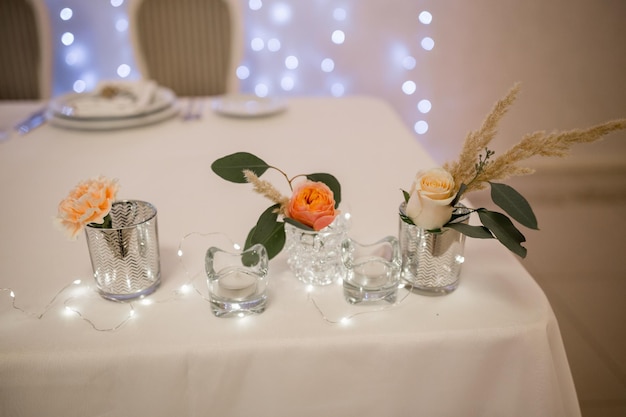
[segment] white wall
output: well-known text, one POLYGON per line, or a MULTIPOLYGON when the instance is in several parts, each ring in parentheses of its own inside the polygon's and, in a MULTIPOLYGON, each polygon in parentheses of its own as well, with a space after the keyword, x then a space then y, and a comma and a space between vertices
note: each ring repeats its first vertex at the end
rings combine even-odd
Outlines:
MULTIPOLYGON (((611 119, 626 117, 626 2, 619 0, 534 0, 527 1, 507 0, 431 1, 429 6, 437 20, 432 23, 437 46, 428 65, 434 102, 439 104, 431 122, 431 134, 425 142, 443 158, 454 157, 458 139, 469 129, 477 129, 494 101, 505 94, 515 81, 522 81, 522 93, 501 127, 498 144, 515 143, 523 134, 537 130, 569 129, 588 126, 611 119)), ((610 135, 603 142, 575 147, 571 158, 541 161, 543 165, 560 168, 583 165, 590 168, 607 167, 626 169, 626 131, 610 135)))

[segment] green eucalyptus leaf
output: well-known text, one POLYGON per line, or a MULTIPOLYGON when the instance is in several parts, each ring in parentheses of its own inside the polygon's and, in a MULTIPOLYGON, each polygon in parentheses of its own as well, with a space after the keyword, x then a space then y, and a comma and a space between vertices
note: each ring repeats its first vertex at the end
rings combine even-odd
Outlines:
POLYGON ((281 252, 285 244, 286 239, 283 222, 276 222, 273 226, 272 230, 268 233, 264 235, 260 236, 255 233, 252 238, 254 243, 260 243, 264 245, 267 251, 268 255, 268 259, 272 259, 281 252))
POLYGON ((255 244, 259 243, 265 246, 267 250, 269 260, 274 257, 284 248, 285 240, 284 223, 277 221, 278 215, 276 209, 280 206, 277 204, 271 206, 262 213, 257 222, 256 226, 252 229, 248 235, 244 249, 248 249, 255 244))
POLYGON ((256 227, 253 227, 249 232, 246 238, 244 249, 245 250, 249 249, 250 247, 254 245, 254 244, 252 241, 256 227))
POLYGON ((455 206, 460 200, 465 192, 467 188, 467 185, 463 183, 462 183, 459 188, 459 190, 451 203, 452 206, 455 206))
POLYGON ((339 182, 333 175, 325 173, 315 173, 306 175, 306 178, 312 181, 321 182, 325 184, 330 188, 333 193, 335 202, 335 208, 339 208, 338 207, 341 201, 341 187, 339 182))
POLYGON ((449 221, 447 224, 456 223, 461 219, 466 218, 464 217, 469 217, 472 211, 468 211, 460 210, 458 211, 454 210, 449 221))
POLYGON ((255 233, 263 235, 267 233, 273 229, 273 223, 276 223, 278 218, 278 210, 280 206, 279 204, 274 204, 263 211, 259 218, 255 227, 255 233))
POLYGON ((471 238, 490 239, 495 237, 485 226, 476 226, 470 225, 463 223, 451 223, 446 225, 447 228, 453 229, 471 238))
POLYGON ((401 220, 408 224, 413 225, 415 225, 412 219, 405 214, 401 213, 399 213, 401 220))
POLYGON ((253 172, 258 176, 261 176, 270 166, 265 162, 253 154, 245 152, 237 152, 218 159, 213 162, 211 166, 212 170, 220 177, 228 181, 236 183, 247 183, 242 171, 248 169, 253 172))
POLYGON ((501 208, 514 219, 523 225, 531 229, 538 230, 537 220, 533 211, 529 203, 521 194, 511 187, 505 184, 495 183, 490 182, 491 188, 491 197, 495 204, 501 208))
POLYGON ((89 227, 96 228, 105 229, 109 229, 113 228, 112 223, 112 219, 110 213, 108 213, 103 219, 103 223, 93 223, 95 222, 89 223, 89 227))
POLYGON ((403 194, 404 202, 407 203, 408 203, 408 202, 410 198, 410 193, 404 190, 401 190, 403 194))
POLYGON ((285 217, 284 220, 285 222, 290 224, 301 229, 308 231, 314 231, 314 229, 313 228, 295 220, 291 218, 285 217))
POLYGON ((260 262, 260 258, 259 253, 255 250, 253 251, 245 251, 242 255, 241 261, 243 266, 252 267, 256 265, 260 262))
POLYGON ((478 209, 477 211, 482 224, 490 230, 500 242, 512 252, 523 258, 525 258, 527 250, 520 244, 526 240, 523 234, 516 228, 508 217, 504 214, 483 209, 478 209))

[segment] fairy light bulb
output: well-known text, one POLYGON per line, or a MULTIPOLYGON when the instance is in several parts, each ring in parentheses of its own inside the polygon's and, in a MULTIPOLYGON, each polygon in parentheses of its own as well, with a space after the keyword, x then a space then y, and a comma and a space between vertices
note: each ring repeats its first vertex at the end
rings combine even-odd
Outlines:
POLYGON ((262 5, 263 5, 261 0, 250 0, 248 4, 248 6, 250 9, 251 10, 256 11, 261 9, 262 5))
POLYGON ((422 11, 419 15, 418 17, 419 21, 423 24, 428 25, 432 22, 432 15, 430 12, 426 11, 422 11))
POLYGON ((73 10, 70 8, 66 7, 61 10, 59 16, 62 19, 60 20, 66 21, 71 19, 73 15, 73 10))
POLYGON ((61 42, 66 46, 72 45, 72 42, 73 44, 75 38, 73 33, 69 32, 65 32, 61 37, 61 42))

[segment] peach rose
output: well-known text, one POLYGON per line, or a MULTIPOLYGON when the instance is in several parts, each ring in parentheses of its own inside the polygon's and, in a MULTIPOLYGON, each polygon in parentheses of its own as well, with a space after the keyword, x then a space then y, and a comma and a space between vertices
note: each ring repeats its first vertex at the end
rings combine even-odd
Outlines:
POLYGON ((317 231, 322 229, 332 223, 336 216, 334 195, 332 191, 326 184, 309 180, 296 187, 288 204, 288 217, 312 228, 317 231))
POLYGON ((454 180, 449 172, 441 168, 435 168, 427 171, 420 171, 416 176, 410 192, 410 197, 406 206, 406 214, 414 223, 417 226, 428 230, 439 229, 450 220, 453 209, 451 203, 454 199, 455 195, 454 191, 455 185, 454 180))
POLYGON ((117 180, 111 180, 101 176, 100 177, 80 182, 69 194, 64 200, 59 203, 56 221, 67 233, 70 238, 75 239, 85 226, 90 223, 95 223, 102 224, 106 216, 109 212, 118 190, 117 180))

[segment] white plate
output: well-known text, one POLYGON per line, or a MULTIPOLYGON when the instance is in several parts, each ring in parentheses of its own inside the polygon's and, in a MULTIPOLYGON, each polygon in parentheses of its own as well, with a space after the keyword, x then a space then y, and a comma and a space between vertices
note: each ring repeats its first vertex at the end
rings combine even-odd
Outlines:
POLYGON ((127 118, 141 117, 153 113, 159 112, 172 105, 176 98, 175 94, 167 88, 160 87, 155 90, 153 99, 147 105, 138 107, 132 98, 124 97, 108 99, 101 96, 95 93, 80 93, 63 95, 51 101, 48 107, 49 111, 59 118, 65 118, 75 120, 111 120, 127 118), (80 106, 82 106, 90 109, 84 114, 80 113, 80 106))
POLYGON ((122 118, 115 118, 102 120, 100 119, 80 119, 60 117, 50 110, 47 111, 46 116, 49 123, 55 126, 69 129, 84 130, 92 130, 96 131, 105 130, 112 130, 129 128, 149 125, 169 119, 179 113, 179 107, 177 102, 162 110, 141 116, 122 118))
POLYGON ((273 115, 281 112, 285 110, 287 106, 286 100, 274 97, 269 97, 263 98, 252 95, 227 95, 216 99, 213 103, 213 108, 215 112, 227 116, 249 118, 273 115))

